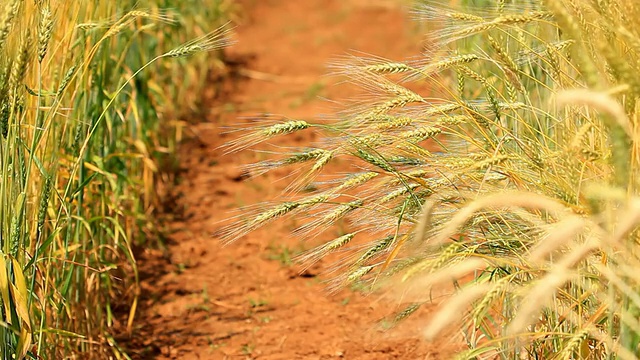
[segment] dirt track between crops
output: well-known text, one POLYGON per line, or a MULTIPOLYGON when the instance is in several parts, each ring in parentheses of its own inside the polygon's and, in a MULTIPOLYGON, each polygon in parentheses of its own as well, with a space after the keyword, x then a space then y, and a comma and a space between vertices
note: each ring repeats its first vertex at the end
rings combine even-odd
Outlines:
MULTIPOLYGON (((351 49, 398 59, 419 54, 422 37, 410 23, 407 15, 396 2, 387 0, 240 0, 242 21, 236 28, 238 44, 227 50, 229 61, 237 63, 219 91, 210 91, 207 114, 187 127, 180 155, 181 165, 177 186, 170 191, 173 197, 166 210, 169 230, 166 251, 146 251, 139 260, 142 276, 142 298, 130 347, 133 359, 449 359, 454 346, 448 340, 433 344, 422 341, 416 324, 425 320, 432 309, 426 309, 412 324, 392 332, 381 332, 375 322, 398 309, 376 295, 367 295, 347 289, 331 294, 327 293, 321 263, 301 275, 298 266, 289 263, 289 254, 304 245, 287 234, 292 224, 284 222, 257 231, 226 247, 213 235, 235 207, 273 199, 286 187, 286 181, 277 181, 287 173, 280 171, 255 179, 244 180, 239 166, 256 160, 259 156, 251 150, 225 157, 217 147, 232 139, 233 135, 222 135, 223 127, 241 122, 240 117, 267 113, 283 114, 291 118, 312 119, 319 114, 332 112, 328 102, 319 98, 346 99, 354 89, 333 85, 339 80, 324 76, 328 62, 351 49)), ((303 146, 313 137, 306 134, 284 140, 288 146, 303 146)))

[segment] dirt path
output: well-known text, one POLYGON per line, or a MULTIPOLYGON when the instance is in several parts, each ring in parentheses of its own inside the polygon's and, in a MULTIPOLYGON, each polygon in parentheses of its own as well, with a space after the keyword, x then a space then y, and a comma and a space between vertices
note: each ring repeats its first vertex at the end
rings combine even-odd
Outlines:
MULTIPOLYGON (((331 86, 335 79, 324 77, 327 63, 336 56, 353 49, 394 58, 401 58, 419 53, 420 35, 411 29, 405 15, 393 1, 357 0, 240 0, 244 21, 237 29, 238 44, 228 51, 230 60, 246 60, 224 100, 214 99, 206 119, 190 126, 186 134, 191 137, 182 148, 180 182, 174 191, 177 198, 169 210, 173 215, 167 253, 147 252, 140 261, 144 278, 142 286, 145 297, 141 303, 134 340, 134 359, 224 359, 228 358, 291 359, 446 359, 451 347, 447 344, 432 345, 421 341, 417 332, 382 333, 374 328, 375 322, 394 310, 373 296, 368 297, 347 289, 333 295, 327 294, 316 267, 303 275, 290 262, 290 254, 301 246, 298 240, 289 238, 287 231, 291 224, 282 224, 262 229, 227 247, 221 247, 218 239, 211 236, 231 209, 275 197, 287 183, 277 181, 284 173, 278 173, 242 182, 238 166, 255 161, 258 155, 249 151, 224 157, 216 148, 231 139, 221 135, 221 127, 239 122, 238 117, 266 113, 284 114, 292 118, 312 119, 317 114, 331 112, 328 104, 317 97, 340 99, 347 97, 348 88, 331 86)), ((310 138, 298 138, 298 146, 310 138)))

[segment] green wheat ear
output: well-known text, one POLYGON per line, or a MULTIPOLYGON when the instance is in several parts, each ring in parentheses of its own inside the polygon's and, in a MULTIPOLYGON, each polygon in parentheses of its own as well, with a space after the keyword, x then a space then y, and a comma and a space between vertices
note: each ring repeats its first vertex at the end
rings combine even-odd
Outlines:
POLYGON ((199 52, 205 52, 217 50, 227 47, 233 44, 235 42, 229 37, 232 33, 233 29, 226 24, 219 28, 198 38, 188 42, 164 54, 163 56, 172 57, 183 57, 192 55, 199 52))

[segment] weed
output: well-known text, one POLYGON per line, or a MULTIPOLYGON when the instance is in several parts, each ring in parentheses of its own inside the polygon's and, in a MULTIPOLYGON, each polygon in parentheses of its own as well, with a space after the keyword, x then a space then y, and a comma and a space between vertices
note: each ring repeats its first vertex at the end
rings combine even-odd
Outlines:
POLYGON ((181 274, 187 269, 187 265, 183 263, 178 263, 176 264, 175 265, 177 274, 181 274))
POLYGON ((249 303, 252 309, 253 308, 257 308, 266 306, 270 303, 267 300, 263 299, 259 299, 249 298, 249 303))
POLYGON ((241 346, 241 353, 244 355, 251 355, 255 350, 255 344, 246 344, 241 346))
POLYGON ((289 106, 292 108, 296 108, 308 102, 316 99, 319 97, 325 86, 322 82, 315 82, 309 86, 306 90, 303 96, 300 97, 291 102, 289 106))
POLYGON ((284 245, 279 245, 271 244, 268 248, 269 251, 268 258, 270 260, 278 261, 281 265, 286 266, 292 266, 294 262, 292 258, 296 257, 299 253, 303 252, 302 248, 298 249, 292 249, 284 245))
POLYGON ((216 343, 215 339, 210 338, 212 337, 207 336, 206 338, 210 351, 212 352, 221 348, 227 345, 226 343, 216 343))

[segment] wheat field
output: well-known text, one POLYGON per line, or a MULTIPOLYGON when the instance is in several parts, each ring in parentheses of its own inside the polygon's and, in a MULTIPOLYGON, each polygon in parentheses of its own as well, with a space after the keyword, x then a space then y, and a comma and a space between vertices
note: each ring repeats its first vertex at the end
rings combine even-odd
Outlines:
POLYGON ((331 72, 362 88, 366 95, 354 100, 328 120, 266 118, 235 130, 241 134, 224 148, 229 153, 260 147, 274 138, 304 132, 316 132, 322 140, 302 148, 283 149, 266 160, 245 167, 254 177, 284 166, 294 174, 286 191, 272 202, 247 206, 221 234, 230 243, 259 228, 289 216, 301 224, 293 234, 310 241, 334 224, 349 221, 341 236, 322 243, 298 257, 306 265, 328 255, 338 259, 333 267, 335 288, 356 284, 393 293, 407 305, 391 322, 400 322, 431 300, 431 291, 452 282, 457 289, 432 319, 426 319, 424 333, 428 339, 455 325, 469 348, 458 356, 462 359, 637 359, 640 355, 638 225, 640 220, 637 173, 638 169, 637 79, 640 36, 637 29, 640 7, 632 0, 566 0, 460 1, 448 3, 419 1, 412 14, 427 30, 425 51, 410 59, 388 59, 374 55, 346 55, 331 66, 331 72), (339 177, 327 170, 333 162, 340 162, 345 172, 339 177), (427 86, 430 92, 410 90, 427 86))
POLYGON ((198 11, 187 4, 162 4, 158 2, 84 2, 6 0, 0 5, 0 161, 2 172, 0 191, 0 355, 1 359, 128 358, 114 339, 114 332, 130 328, 135 319, 137 301, 139 296, 137 267, 133 247, 150 245, 157 228, 152 212, 159 200, 155 188, 159 178, 159 166, 177 144, 178 125, 174 115, 194 105, 201 84, 194 82, 175 83, 171 77, 204 71, 205 61, 202 57, 186 62, 188 56, 222 49, 231 42, 224 14, 228 2, 221 1, 207 13, 198 11), (128 309, 127 323, 116 331, 116 307, 128 309), (181 96, 183 108, 174 107, 174 98, 181 96))

